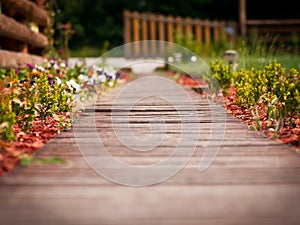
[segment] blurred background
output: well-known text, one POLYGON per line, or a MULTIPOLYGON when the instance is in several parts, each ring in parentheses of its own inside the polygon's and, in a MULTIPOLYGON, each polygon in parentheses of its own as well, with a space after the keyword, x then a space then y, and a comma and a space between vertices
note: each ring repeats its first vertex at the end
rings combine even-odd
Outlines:
MULTIPOLYGON (((59 24, 70 24, 72 28, 72 36, 69 41, 70 52, 70 56, 79 56, 83 57, 92 56, 99 56, 102 52, 123 44, 123 11, 126 9, 132 11, 144 12, 186 17, 206 19, 212 20, 239 21, 239 0, 191 0, 187 1, 179 0, 167 0, 163 1, 159 0, 137 0, 133 1, 127 0, 71 0, 56 0, 55 5, 56 29, 59 24)), ((299 10, 297 1, 287 0, 279 4, 271 0, 247 0, 247 19, 295 19, 299 18, 299 10)), ((59 35, 58 30, 55 35, 59 35)))

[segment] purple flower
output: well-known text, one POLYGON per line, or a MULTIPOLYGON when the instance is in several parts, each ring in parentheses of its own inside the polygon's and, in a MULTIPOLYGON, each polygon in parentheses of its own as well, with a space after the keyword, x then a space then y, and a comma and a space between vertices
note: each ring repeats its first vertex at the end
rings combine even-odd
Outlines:
POLYGON ((34 69, 35 67, 31 64, 27 63, 29 64, 26 64, 29 69, 34 69))
POLYGON ((48 81, 49 85, 51 85, 52 87, 53 83, 53 77, 52 76, 48 76, 48 81))
POLYGON ((113 78, 113 77, 105 72, 104 74, 108 80, 112 80, 113 78))

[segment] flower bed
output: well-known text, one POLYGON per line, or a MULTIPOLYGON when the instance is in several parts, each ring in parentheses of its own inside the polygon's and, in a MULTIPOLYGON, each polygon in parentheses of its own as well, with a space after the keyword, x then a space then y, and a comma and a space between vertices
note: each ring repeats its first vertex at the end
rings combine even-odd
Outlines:
POLYGON ((201 90, 200 93, 205 96, 211 98, 214 96, 221 96, 223 105, 226 110, 237 118, 245 123, 249 128, 269 136, 270 138, 275 139, 292 146, 299 150, 300 138, 300 77, 299 73, 296 69, 292 68, 288 71, 280 64, 275 61, 267 64, 263 70, 256 70, 253 68, 250 70, 241 70, 237 72, 233 71, 222 59, 211 60, 210 67, 210 72, 206 74, 200 79, 194 79, 189 76, 170 71, 166 73, 170 75, 180 84, 187 85, 199 91, 195 86, 209 86, 213 96, 201 90), (217 91, 216 86, 212 86, 215 78, 218 82, 220 87, 217 91))
POLYGON ((95 66, 88 68, 83 65, 70 68, 66 65, 65 61, 58 59, 50 59, 45 61, 44 66, 39 66, 27 65, 27 67, 22 69, 0 70, 0 103, 0 175, 14 168, 19 163, 26 164, 37 150, 45 144, 50 139, 62 131, 70 129, 75 117, 82 111, 90 98, 97 96, 108 88, 114 87, 117 83, 122 82, 128 78, 128 72, 115 71, 111 68, 102 68, 95 66))

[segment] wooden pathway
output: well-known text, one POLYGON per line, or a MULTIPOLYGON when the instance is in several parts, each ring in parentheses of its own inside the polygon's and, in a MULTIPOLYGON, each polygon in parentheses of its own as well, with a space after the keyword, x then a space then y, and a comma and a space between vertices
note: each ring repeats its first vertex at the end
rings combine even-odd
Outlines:
POLYGON ((112 224, 129 225, 180 225, 210 225, 214 224, 221 225, 285 225, 300 224, 300 156, 289 147, 248 130, 244 124, 225 112, 220 106, 209 102, 188 89, 184 88, 192 100, 192 104, 184 100, 184 94, 177 91, 176 84, 170 85, 166 82, 155 79, 146 80, 147 87, 143 86, 143 81, 131 86, 132 83, 117 87, 98 100, 94 111, 92 107, 83 112, 73 130, 62 133, 50 141, 39 152, 37 158, 56 156, 63 158, 66 162, 62 164, 42 164, 34 161, 29 167, 19 167, 0 179, 0 225, 108 225, 112 224), (156 165, 160 170, 145 171, 144 179, 137 170, 131 171, 117 164, 105 164, 104 159, 109 159, 97 150, 97 142, 93 134, 95 130, 99 131, 102 146, 115 158, 125 163, 141 168, 146 168, 156 165), (178 144, 189 153, 196 142, 196 148, 187 164, 177 173, 168 179, 160 179, 168 176, 167 168, 173 169, 184 163, 188 155, 185 151, 176 152, 178 144), (207 149, 215 150, 219 146, 220 150, 210 166, 203 172, 198 171, 200 162, 207 162, 212 155, 207 149), (156 139, 148 146, 146 141, 151 139, 150 129, 153 135, 164 134, 163 139, 154 149, 150 150, 151 144, 156 143, 156 139), (131 131, 143 141, 131 145, 128 130, 128 123, 131 131), (118 95, 125 87, 132 91, 118 95), (168 158, 175 159, 160 165, 158 164, 168 158), (122 100, 124 104, 115 105, 118 98, 122 100), (157 182, 159 177, 161 182, 153 185, 142 186, 157 182), (129 121, 123 120, 129 112, 129 121), (133 104, 132 111, 128 111, 129 105, 133 104), (95 120, 95 124, 91 123, 91 118, 95 120), (113 133, 117 131, 118 137, 113 133), (98 175, 103 173, 106 177, 98 175), (128 140, 127 146, 123 145, 128 140))

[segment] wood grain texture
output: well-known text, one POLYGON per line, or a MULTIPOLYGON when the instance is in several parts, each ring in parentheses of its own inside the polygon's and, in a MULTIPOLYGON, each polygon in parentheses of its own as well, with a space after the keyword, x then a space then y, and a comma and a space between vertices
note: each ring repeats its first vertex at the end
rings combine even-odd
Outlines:
MULTIPOLYGON (((225 119, 218 118, 214 120, 210 118, 210 111, 214 110, 221 115, 223 108, 209 102, 187 88, 183 88, 195 103, 198 121, 193 117, 183 121, 189 124, 190 129, 181 129, 182 122, 173 106, 156 98, 148 99, 138 103, 129 113, 131 130, 136 135, 147 136, 151 127, 153 133, 163 132, 165 139, 152 151, 134 151, 120 142, 116 136, 114 128, 127 126, 129 124, 123 121, 128 109, 126 104, 113 112, 114 100, 126 85, 115 88, 99 99, 97 103, 84 111, 77 122, 76 132, 80 132, 80 137, 72 131, 62 133, 51 140, 39 151, 35 161, 29 167, 19 167, 0 179, 0 224, 37 224, 41 225, 54 224, 72 225, 107 224, 147 224, 187 225, 192 224, 245 225, 252 224, 265 225, 300 224, 300 157, 292 148, 251 131, 241 122, 227 114, 225 119), (151 165, 171 156, 183 133, 192 139, 198 135, 196 148, 188 164, 172 177, 159 184, 142 187, 132 187, 116 184, 104 178, 90 167, 78 147, 78 141, 83 141, 90 150, 87 156, 95 160, 99 159, 99 147, 92 137, 93 129, 97 131, 103 145, 112 156, 131 165, 151 165), (209 168, 203 172, 198 171, 199 164, 207 146, 216 146, 220 134, 224 134, 219 153, 209 168), (59 155, 66 163, 54 164, 41 164, 38 159, 59 155), (149 126, 151 120, 159 115, 164 122, 167 128, 165 133, 159 129, 159 121, 149 126), (225 130, 214 130, 212 124, 225 126, 225 130), (117 123, 112 124, 112 113, 116 117, 117 123), (95 124, 90 124, 90 118, 95 118, 95 124), (195 130, 196 122, 199 126, 199 130, 195 130)), ((133 99, 142 91, 146 92, 158 84, 150 83, 148 88, 139 88, 126 98, 133 99)), ((182 104, 185 113, 194 107, 185 104, 178 99, 178 105, 182 104)), ((116 173, 126 175, 120 168, 107 165, 116 173)), ((177 94, 172 88, 163 90, 170 95, 177 94)), ((125 137, 130 133, 122 132, 118 134, 125 137)), ((175 157, 185 157, 184 152, 175 157)), ((189 142, 183 147, 190 148, 189 142)), ((161 92, 156 92, 156 96, 160 96, 161 92)))

